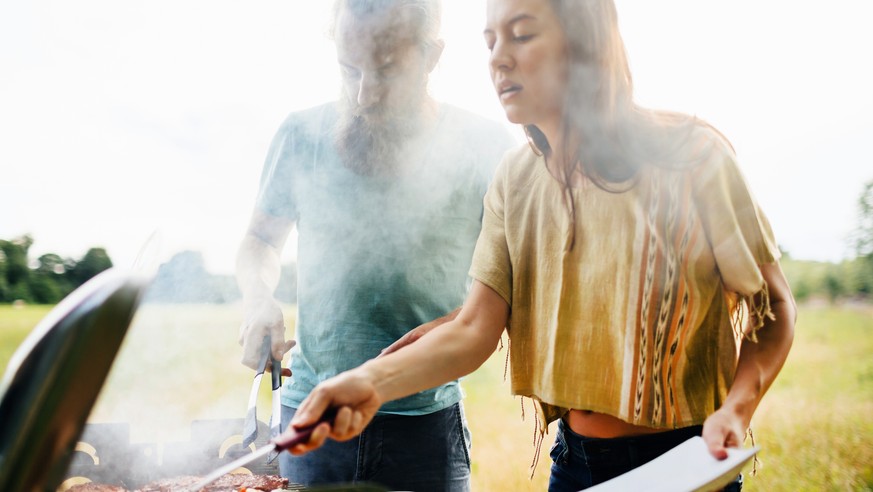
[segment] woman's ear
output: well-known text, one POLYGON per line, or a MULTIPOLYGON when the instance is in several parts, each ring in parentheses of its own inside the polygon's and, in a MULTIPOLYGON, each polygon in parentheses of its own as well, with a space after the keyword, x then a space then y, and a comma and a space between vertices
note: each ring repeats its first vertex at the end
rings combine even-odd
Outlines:
POLYGON ((444 40, 440 39, 428 45, 425 57, 426 67, 427 73, 431 73, 435 68, 438 63, 445 46, 444 40))

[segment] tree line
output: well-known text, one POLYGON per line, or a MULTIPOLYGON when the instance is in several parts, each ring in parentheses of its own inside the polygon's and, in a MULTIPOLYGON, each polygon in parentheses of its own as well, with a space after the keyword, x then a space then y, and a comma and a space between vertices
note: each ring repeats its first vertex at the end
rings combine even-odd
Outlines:
POLYGON ((814 300, 823 300, 832 303, 842 301, 855 301, 868 302, 873 300, 873 257, 858 257, 836 263, 799 260, 791 258, 788 253, 783 251, 782 267, 796 301, 801 303, 814 300))
MULTIPOLYGON (((0 304, 20 300, 31 303, 54 304, 92 277, 113 265, 104 248, 92 248, 80 259, 62 258, 55 254, 44 254, 32 262, 27 255, 34 239, 27 235, 11 240, 0 240, 0 304)), ((858 224, 850 240, 856 257, 838 263, 797 260, 784 251, 781 264, 796 299, 800 302, 816 299, 823 299, 833 302, 844 300, 857 300, 867 302, 873 300, 873 179, 865 184, 858 200, 858 224)), ((201 253, 193 251, 181 251, 160 266, 156 276, 146 294, 146 301, 169 303, 226 303, 238 300, 240 296, 233 275, 215 275, 207 271, 201 253)), ((296 302, 296 264, 283 265, 282 276, 276 295, 281 302, 296 302)))
MULTIPOLYGON (((55 254, 45 254, 32 261, 27 257, 27 251, 33 241, 29 236, 8 240, 0 240, 0 303, 10 303, 18 300, 35 304, 54 304, 95 275, 112 266, 112 261, 103 248, 92 248, 80 259, 62 258, 55 254)), ((836 263, 794 259, 784 250, 781 264, 797 301, 802 302, 819 299, 834 302, 845 300, 873 301, 873 252, 836 263)), ((163 303, 209 303, 220 304, 238 301, 241 296, 233 276, 212 274, 206 269, 202 254, 195 251, 181 251, 162 264, 146 293, 145 301, 163 303)), ((282 278, 275 296, 281 301, 291 303, 296 301, 296 265, 292 263, 282 266, 282 278)))
POLYGON ((29 250, 35 240, 29 234, 9 240, 0 239, 0 303, 9 303, 17 301, 40 304, 55 304, 78 287, 99 273, 111 267, 113 263, 104 248, 90 248, 81 259, 65 258, 53 253, 44 254, 33 260, 29 257, 29 250))
MULTIPOLYGON (((177 253, 159 267, 156 275, 145 294, 144 302, 169 303, 203 303, 220 304, 233 302, 240 299, 241 295, 234 275, 216 275, 207 270, 202 253, 195 251, 182 251, 177 253)), ((280 282, 274 294, 279 301, 292 304, 296 302, 296 263, 282 265, 280 282)))
POLYGON ((849 239, 849 246, 854 254, 853 258, 837 262, 823 262, 795 260, 784 250, 781 264, 795 298, 799 302, 816 299, 823 299, 832 302, 843 300, 855 300, 867 302, 873 300, 873 180, 864 183, 856 204, 856 226, 849 239))
MULTIPOLYGON (((23 302, 30 304, 55 304, 77 288, 99 273, 113 266, 113 262, 104 248, 90 248, 81 259, 65 258, 53 253, 44 254, 35 259, 30 258, 29 251, 35 240, 29 234, 9 240, 0 239, 0 304, 23 302)), ((144 302, 171 303, 230 303, 242 298, 233 275, 216 275, 207 271, 202 253, 194 251, 180 251, 160 265, 145 294, 144 302)), ((282 266, 282 281, 276 293, 277 300, 288 303, 296 303, 296 263, 282 266)))

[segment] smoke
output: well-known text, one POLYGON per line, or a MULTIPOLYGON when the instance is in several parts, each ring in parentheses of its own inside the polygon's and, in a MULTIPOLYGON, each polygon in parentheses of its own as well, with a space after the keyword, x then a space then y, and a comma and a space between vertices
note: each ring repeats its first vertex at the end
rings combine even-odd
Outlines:
MULTIPOLYGON (((334 107, 293 115, 280 135, 281 146, 267 160, 281 164, 296 158, 291 171, 269 169, 265 175, 274 183, 287 183, 270 189, 269 195, 280 202, 289 195, 295 197, 298 242, 299 302, 313 318, 300 319, 324 345, 367 347, 342 362, 351 366, 368 359, 416 325, 449 312, 463 302, 470 259, 479 228, 483 193, 503 151, 512 143, 508 134, 496 134, 497 122, 485 125, 480 118, 435 103, 428 94, 429 70, 439 56, 441 45, 410 29, 408 19, 389 8, 377 16, 373 11, 353 20, 351 14, 341 12, 333 29, 338 61, 341 67, 341 91, 334 107), (355 327, 369 323, 383 327, 383 332, 373 333, 355 327)), ((304 358, 308 348, 301 342, 298 354, 304 358)), ((488 83, 484 71, 480 81, 488 83)))
MULTIPOLYGON (((462 135, 449 132, 465 118, 455 110, 443 111, 428 103, 426 76, 412 84, 402 84, 379 104, 363 109, 344 91, 338 99, 339 116, 334 140, 327 142, 335 146, 349 181, 341 205, 329 206, 308 216, 334 229, 326 251, 305 247, 298 254, 300 263, 330 265, 330 270, 302 271, 299 282, 322 295, 305 300, 316 310, 325 305, 337 307, 329 316, 353 322, 359 316, 354 307, 365 304, 371 312, 394 322, 379 344, 383 347, 415 325, 410 320, 421 318, 420 308, 444 314, 461 303, 462 296, 438 307, 422 280, 453 279, 455 291, 463 293, 473 242, 479 230, 479 217, 467 211, 480 209, 485 183, 500 155, 477 155, 480 134, 462 135), (396 309, 388 297, 402 294, 419 307, 396 309)), ((244 418, 253 372, 239 363, 241 352, 237 339, 243 312, 234 297, 208 294, 228 287, 224 276, 218 289, 209 263, 197 248, 186 246, 169 256, 181 237, 203 229, 199 216, 225 235, 210 248, 239 244, 243 231, 221 223, 223 212, 231 206, 250 210, 257 182, 238 179, 239 193, 227 194, 224 203, 214 205, 197 199, 201 191, 194 185, 188 207, 177 210, 190 224, 190 229, 163 227, 161 251, 147 251, 147 264, 158 274, 128 333, 89 421, 93 423, 129 423, 131 444, 154 445, 159 464, 167 448, 192 439, 191 424, 197 420, 244 418)), ((268 383, 264 381, 258 406, 260 421, 267 422, 270 416, 268 383)), ((287 337, 294 337, 295 312, 286 312, 287 337)), ((258 168, 267 145, 261 147, 258 158, 237 165, 258 168)), ((318 175, 307 192, 317 193, 318 175)), ((296 232, 285 249, 293 251, 296 232)), ((488 84, 484 71, 478 81, 488 84)))
MULTIPOLYGON (((166 304, 146 303, 140 307, 118 354, 99 398, 89 418, 90 423, 129 423, 131 443, 157 444, 159 450, 166 444, 190 441, 191 423, 196 420, 239 419, 245 415, 253 373, 239 363, 240 348, 237 343, 237 330, 241 319, 239 307, 235 305, 195 304, 166 304)), ((269 404, 260 404, 260 420, 269 421, 269 404)), ((270 388, 264 388, 262 394, 267 395, 270 388)))
POLYGON ((348 96, 344 94, 339 103, 340 117, 336 127, 336 147, 346 167, 362 175, 392 175, 399 171, 404 150, 408 147, 405 143, 418 133, 422 126, 422 116, 419 108, 412 105, 408 108, 389 114, 380 108, 366 112, 359 112, 348 96))

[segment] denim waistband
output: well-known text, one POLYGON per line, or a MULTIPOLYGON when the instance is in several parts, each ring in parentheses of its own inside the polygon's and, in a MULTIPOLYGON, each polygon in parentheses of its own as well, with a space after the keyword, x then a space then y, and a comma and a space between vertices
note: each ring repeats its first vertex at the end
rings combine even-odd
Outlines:
MULTIPOLYGON (((559 421, 556 442, 549 454, 553 461, 550 490, 554 484, 556 490, 578 490, 602 483, 649 462, 690 438, 701 435, 702 425, 693 426, 651 434, 613 438, 593 438, 580 435, 572 431, 563 421, 559 421)), ((722 491, 731 492, 742 491, 743 479, 741 473, 734 481, 726 486, 722 491)))
POLYGON ((613 438, 593 438, 580 435, 572 431, 563 421, 559 421, 558 438, 562 440, 568 453, 589 466, 595 476, 600 471, 606 472, 610 475, 623 473, 650 461, 692 437, 702 435, 702 426, 698 425, 656 433, 613 438))
POLYGON ((576 433, 563 422, 558 425, 563 427, 563 431, 566 435, 571 436, 570 440, 577 440, 587 451, 618 449, 629 446, 660 447, 672 448, 693 437, 701 435, 703 426, 699 425, 653 433, 611 438, 596 438, 584 436, 576 433))

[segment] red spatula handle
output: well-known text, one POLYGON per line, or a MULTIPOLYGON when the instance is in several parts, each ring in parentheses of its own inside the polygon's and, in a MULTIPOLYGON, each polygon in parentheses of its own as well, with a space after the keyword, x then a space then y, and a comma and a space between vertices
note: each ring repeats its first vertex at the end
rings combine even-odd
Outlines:
POLYGON ((312 433, 317 426, 325 422, 332 423, 337 413, 337 409, 331 408, 324 413, 317 423, 307 427, 299 428, 289 427, 289 429, 271 441, 276 446, 277 450, 286 450, 298 444, 307 442, 310 438, 312 433))

